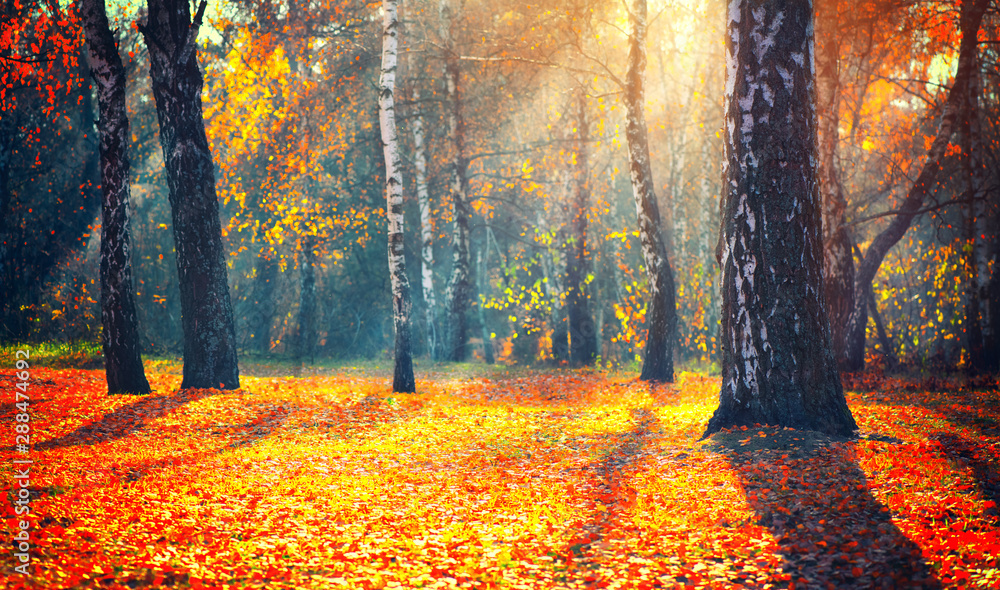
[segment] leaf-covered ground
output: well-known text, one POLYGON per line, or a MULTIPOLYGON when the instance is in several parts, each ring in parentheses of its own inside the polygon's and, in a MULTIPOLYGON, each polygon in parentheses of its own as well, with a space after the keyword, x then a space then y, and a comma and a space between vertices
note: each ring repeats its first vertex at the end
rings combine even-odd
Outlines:
MULTIPOLYGON (((997 392, 942 385, 935 392, 898 381, 854 379, 848 401, 861 428, 858 439, 834 440, 809 432, 769 428, 724 432, 704 441, 698 440, 716 403, 718 380, 682 373, 674 386, 650 386, 625 377, 573 372, 522 372, 464 379, 453 374, 423 375, 417 395, 392 395, 386 379, 356 372, 334 376, 244 377, 242 391, 178 390, 179 376, 162 371, 150 374, 154 395, 107 397, 101 371, 32 369, 30 387, 32 423, 31 531, 33 579, 17 575, 10 552, 0 566, 7 588, 153 587, 208 588, 795 588, 1000 587, 1000 478, 1000 409, 997 392)), ((2 447, 3 512, 9 535, 15 530, 11 444, 2 447)), ((13 443, 13 375, 6 374, 0 416, 13 443)))

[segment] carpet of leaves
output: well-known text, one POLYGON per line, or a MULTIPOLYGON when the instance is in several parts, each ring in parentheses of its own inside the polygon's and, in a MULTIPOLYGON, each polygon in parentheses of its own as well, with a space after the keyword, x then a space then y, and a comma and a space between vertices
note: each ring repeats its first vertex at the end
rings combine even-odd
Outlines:
MULTIPOLYGON (((858 438, 840 441, 812 433, 760 426, 698 440, 717 402, 718 380, 683 372, 675 384, 653 386, 623 377, 568 371, 498 373, 471 378, 429 374, 418 380, 419 395, 392 395, 386 378, 354 373, 297 377, 244 377, 242 391, 178 390, 179 376, 154 371, 150 397, 107 396, 101 371, 32 370, 31 579, 16 573, 10 551, 0 565, 7 588, 695 588, 1000 588, 1000 437, 1000 406, 996 389, 939 384, 931 391, 897 380, 848 380, 848 400, 860 427, 858 438)), ((12 446, 2 446, 2 511, 10 536, 18 524, 13 509, 12 446)), ((7 440, 13 441, 13 378, 6 374, 0 414, 7 440)))

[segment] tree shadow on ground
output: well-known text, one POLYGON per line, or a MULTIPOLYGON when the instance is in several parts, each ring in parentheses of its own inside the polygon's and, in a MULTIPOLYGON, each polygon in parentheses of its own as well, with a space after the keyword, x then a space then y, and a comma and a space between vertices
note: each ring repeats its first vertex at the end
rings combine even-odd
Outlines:
POLYGON ((583 491, 588 500, 594 504, 593 517, 581 526, 578 534, 568 542, 568 552, 562 557, 568 578, 582 577, 590 587, 605 587, 611 580, 605 578, 607 571, 599 571, 607 562, 606 552, 610 551, 609 541, 614 538, 619 526, 616 520, 622 513, 631 509, 635 492, 628 486, 629 472, 647 456, 651 437, 660 430, 659 420, 649 408, 636 408, 631 411, 632 429, 612 435, 603 445, 608 451, 603 457, 584 468, 580 475, 587 483, 583 491))
POLYGON ((165 416, 183 405, 220 393, 213 389, 183 389, 164 396, 155 396, 143 397, 132 403, 118 408, 95 421, 87 423, 64 435, 36 444, 35 450, 44 450, 83 445, 94 445, 123 438, 143 428, 147 422, 165 416))
POLYGON ((870 493, 865 473, 858 464, 854 441, 833 439, 816 432, 763 428, 723 432, 712 436, 712 449, 726 455, 739 478, 759 525, 767 527, 779 545, 779 552, 784 560, 783 571, 797 587, 824 588, 941 588, 940 584, 921 556, 921 550, 892 523, 891 512, 870 493))

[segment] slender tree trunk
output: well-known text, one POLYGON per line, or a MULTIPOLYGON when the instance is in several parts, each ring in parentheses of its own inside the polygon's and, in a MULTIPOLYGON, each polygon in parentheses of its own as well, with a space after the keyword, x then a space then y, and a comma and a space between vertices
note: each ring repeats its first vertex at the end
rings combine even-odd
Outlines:
POLYGON ((397 48, 399 29, 397 14, 397 0, 383 0, 383 14, 382 57, 379 99, 379 117, 386 172, 386 188, 388 231, 388 262, 391 282, 395 336, 395 366, 393 384, 393 392, 415 392, 415 381, 413 371, 410 319, 411 309, 410 287, 405 266, 404 241, 403 182, 399 154, 394 102, 395 81, 397 68, 397 48))
POLYGON ((464 122, 459 84, 460 80, 460 70, 457 58, 450 56, 446 61, 447 65, 445 74, 447 90, 448 126, 453 155, 450 194, 454 224, 452 240, 453 251, 452 272, 445 292, 448 334, 445 357, 449 361, 460 362, 466 358, 467 322, 466 313, 471 304, 472 294, 470 271, 470 229, 470 213, 468 203, 468 159, 465 153, 464 122))
POLYGON ((570 201, 570 226, 571 238, 568 242, 566 254, 566 311, 568 322, 569 360, 572 365, 592 365, 597 355, 593 318, 590 313, 589 290, 587 275, 590 268, 587 243, 588 213, 590 202, 588 143, 590 139, 589 119, 586 110, 586 96, 582 88, 577 90, 575 123, 576 131, 574 141, 575 162, 572 172, 572 189, 570 201))
MULTIPOLYGON (((976 61, 976 38, 989 0, 975 0, 961 4, 961 30, 962 36, 956 77, 945 104, 938 130, 919 175, 889 225, 873 239, 856 271, 854 293, 862 293, 872 283, 886 254, 903 236, 914 218, 918 215, 926 197, 935 188, 943 156, 957 125, 959 116, 964 109, 965 98, 976 61)), ((847 327, 845 350, 846 358, 842 364, 846 370, 857 371, 863 369, 867 318, 866 297, 855 297, 854 306, 847 327)))
POLYGON ((727 73, 725 103, 722 265, 722 383, 719 406, 709 422, 705 435, 726 427, 757 424, 779 425, 847 435, 857 428, 845 399, 831 348, 830 329, 823 303, 821 205, 814 165, 816 136, 813 87, 812 10, 810 2, 735 0, 729 4, 727 23, 727 73))
POLYGON ((152 391, 145 376, 140 353, 138 326, 133 291, 130 245, 129 202, 130 198, 129 125, 125 101, 126 74, 105 11, 104 0, 86 0, 81 3, 80 12, 88 48, 88 63, 98 89, 101 180, 102 191, 101 278, 102 338, 108 394, 128 393, 146 394, 152 391))
MULTIPOLYGON (((431 215, 431 206, 427 183, 427 165, 422 114, 417 113, 412 123, 412 130, 414 141, 414 155, 416 190, 420 215, 421 239, 421 277, 422 291, 425 307, 425 318, 427 326, 427 341, 430 359, 437 359, 439 354, 436 315, 437 306, 433 278, 434 255, 433 242, 433 225, 431 215)), ((414 102, 419 104, 420 98, 419 89, 414 94, 414 102)))
POLYGON ((628 28, 628 61, 625 85, 626 123, 626 136, 628 140, 630 176, 635 200, 642 252, 651 289, 650 313, 647 322, 646 354, 640 380, 672 382, 674 377, 673 350, 675 342, 677 317, 674 279, 661 232, 661 219, 656 198, 650 163, 647 128, 645 119, 644 74, 646 63, 646 43, 647 13, 646 0, 633 0, 629 13, 628 28))
POLYGON ((473 298, 470 267, 470 213, 468 201, 469 180, 468 175, 468 160, 465 143, 465 126, 461 88, 461 67, 451 36, 452 16, 449 0, 440 0, 439 5, 442 41, 445 45, 445 101, 447 112, 448 135, 452 160, 451 164, 450 199, 454 224, 452 238, 453 257, 451 274, 445 292, 446 331, 444 356, 446 360, 457 362, 465 360, 467 353, 466 345, 468 326, 467 314, 473 298))
POLYGON ((824 294, 830 323, 835 359, 843 359, 846 328, 854 303, 854 272, 853 245, 846 226, 847 203, 840 180, 837 153, 839 141, 839 112, 841 100, 839 78, 839 37, 837 1, 816 3, 816 78, 818 134, 818 167, 817 172, 823 203, 824 294))
POLYGON ((253 303, 248 327, 252 338, 252 349, 259 354, 267 354, 271 348, 271 332, 274 315, 274 303, 279 269, 279 265, 271 253, 259 255, 256 262, 254 290, 252 295, 253 303))
POLYGON ((873 290, 869 288, 865 295, 868 299, 868 305, 872 311, 873 318, 875 322, 877 335, 880 343, 883 349, 883 355, 890 370, 896 368, 897 362, 895 354, 874 298, 873 290))
POLYGON ((296 361, 300 362, 308 357, 312 359, 316 338, 316 299, 315 256, 313 252, 313 245, 307 241, 300 254, 299 268, 300 273, 299 309, 297 318, 296 343, 293 353, 296 361))
POLYGON ((201 98, 203 80, 197 60, 195 41, 207 1, 202 1, 192 22, 188 0, 148 0, 148 18, 145 25, 140 25, 150 56, 150 71, 160 131, 159 135, 165 164, 178 268, 184 339, 184 364, 181 388, 211 388, 234 389, 240 387, 235 332, 222 237, 213 160, 205 132, 201 98))
MULTIPOLYGON (((994 373, 1000 372, 1000 203, 996 203, 993 227, 992 262, 992 274, 987 285, 988 301, 987 307, 989 318, 989 334, 985 341, 985 367, 987 371, 994 373)), ((994 188, 994 194, 1000 197, 1000 191, 994 188)))
MULTIPOLYGON (((477 303, 478 316, 481 327, 481 331, 483 344, 483 357, 486 364, 491 365, 495 363, 495 359, 492 345, 491 332, 487 324, 485 309, 481 301, 477 303)), ((484 248, 477 253, 477 274, 476 272, 478 292, 485 296, 487 289, 487 270, 489 246, 489 238, 487 237, 486 244, 484 248), (486 253, 485 257, 483 249, 486 253)))
POLYGON ((17 314, 13 296, 16 278, 14 277, 12 256, 14 251, 14 236, 9 227, 11 217, 12 197, 9 183, 11 158, 15 129, 15 117, 8 113, 0 118, 0 293, 5 294, 0 300, 0 342, 7 342, 15 332, 14 325, 17 314))
POLYGON ((979 115, 979 64, 975 63, 968 81, 968 88, 965 99, 964 115, 961 119, 961 135, 967 186, 966 195, 965 241, 963 248, 966 282, 965 287, 966 293, 964 327, 965 335, 966 371, 971 374, 983 372, 986 368, 981 312, 978 250, 980 217, 979 194, 985 184, 979 115))

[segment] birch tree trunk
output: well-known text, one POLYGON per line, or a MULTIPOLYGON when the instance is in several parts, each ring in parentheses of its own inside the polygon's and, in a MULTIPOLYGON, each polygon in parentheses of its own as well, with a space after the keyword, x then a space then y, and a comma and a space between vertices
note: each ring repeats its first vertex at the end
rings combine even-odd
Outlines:
MULTIPOLYGON (((427 162, 422 113, 417 113, 412 122, 412 132, 414 140, 414 152, 415 178, 421 228, 421 272, 422 292, 425 305, 425 319, 427 326, 427 341, 430 358, 437 359, 439 354, 436 315, 437 306, 433 278, 434 253, 433 244, 433 227, 431 215, 431 206, 427 183, 427 162)), ((414 103, 419 105, 420 93, 418 88, 414 93, 414 103)))
MULTIPOLYGON (((937 133, 916 181, 899 207, 897 213, 887 227, 874 238, 859 264, 855 277, 854 294, 861 294, 871 285, 886 254, 904 235, 912 221, 918 214, 926 198, 935 188, 943 156, 958 123, 958 118, 964 109, 969 80, 973 73, 976 60, 976 38, 986 9, 990 0, 975 0, 962 4, 960 29, 962 35, 957 72, 946 102, 937 133)), ((845 348, 846 357, 841 364, 846 370, 857 371, 864 369, 864 358, 866 331, 868 315, 865 297, 855 296, 853 309, 847 326, 845 348)))
POLYGON ((105 12, 104 0, 84 0, 79 8, 88 48, 87 59, 98 90, 101 181, 102 192, 101 277, 102 343, 109 394, 129 393, 146 394, 151 392, 141 361, 131 265, 129 209, 130 194, 129 123, 126 108, 126 73, 105 12))
POLYGON ((222 237, 213 160, 205 132, 201 98, 203 79, 197 60, 196 39, 207 1, 203 0, 192 21, 188 0, 148 0, 148 15, 146 24, 139 27, 149 51, 152 85, 159 125, 159 135, 165 164, 177 259, 184 339, 183 351, 184 362, 181 388, 210 388, 233 389, 240 387, 235 332, 222 237))
POLYGON ((722 356, 722 383, 719 406, 707 426, 705 436, 726 427, 759 424, 787 426, 847 436, 857 428, 845 399, 831 348, 830 329, 823 303, 821 204, 815 172, 816 119, 814 109, 812 38, 813 21, 812 2, 733 0, 727 15, 727 75, 725 95, 723 225, 721 261, 722 323, 720 332, 722 356))
POLYGON ((397 66, 397 50, 399 27, 397 15, 397 0, 383 0, 383 24, 381 72, 379 84, 379 118, 386 173, 386 188, 388 231, 388 260, 392 292, 395 335, 394 349, 395 363, 393 382, 393 392, 415 392, 415 381, 413 373, 410 319, 411 309, 410 286, 406 272, 403 235, 404 225, 402 178, 395 114, 394 95, 397 66))
POLYGON ((823 251, 824 293, 830 325, 835 360, 843 358, 846 328, 854 303, 854 272, 853 245, 846 224, 847 203, 840 180, 837 156, 839 140, 839 112, 841 99, 839 77, 839 39, 837 1, 819 2, 816 6, 816 77, 818 133, 818 178, 823 205, 823 251))
POLYGON ((465 130, 460 83, 461 71, 458 58, 452 46, 450 31, 451 18, 447 0, 442 0, 441 5, 443 35, 446 45, 445 69, 446 99, 449 140, 452 154, 450 196, 454 226, 452 239, 453 253, 452 269, 445 293, 447 321, 445 360, 457 362, 465 360, 467 353, 466 343, 468 327, 466 314, 471 305, 472 293, 470 266, 470 214, 468 202, 469 181, 468 176, 468 159, 465 146, 465 130))
POLYGON ((575 122, 576 131, 574 141, 575 162, 572 172, 572 188, 570 208, 570 238, 566 254, 566 310, 568 322, 569 348, 569 362, 574 365, 592 365, 597 355, 594 324, 590 311, 587 277, 590 266, 587 253, 588 212, 590 205, 590 198, 588 144, 590 137, 589 121, 586 109, 586 97, 582 88, 577 91, 575 122))
POLYGON ((645 118, 644 72, 646 65, 646 48, 647 9, 646 0, 634 0, 629 11, 628 30, 628 59, 625 85, 626 135, 628 143, 630 176, 636 207, 643 256, 651 290, 650 314, 647 320, 646 354, 640 380, 672 382, 674 377, 673 356, 677 317, 674 279, 661 232, 661 220, 655 193, 650 163, 647 128, 645 118))

